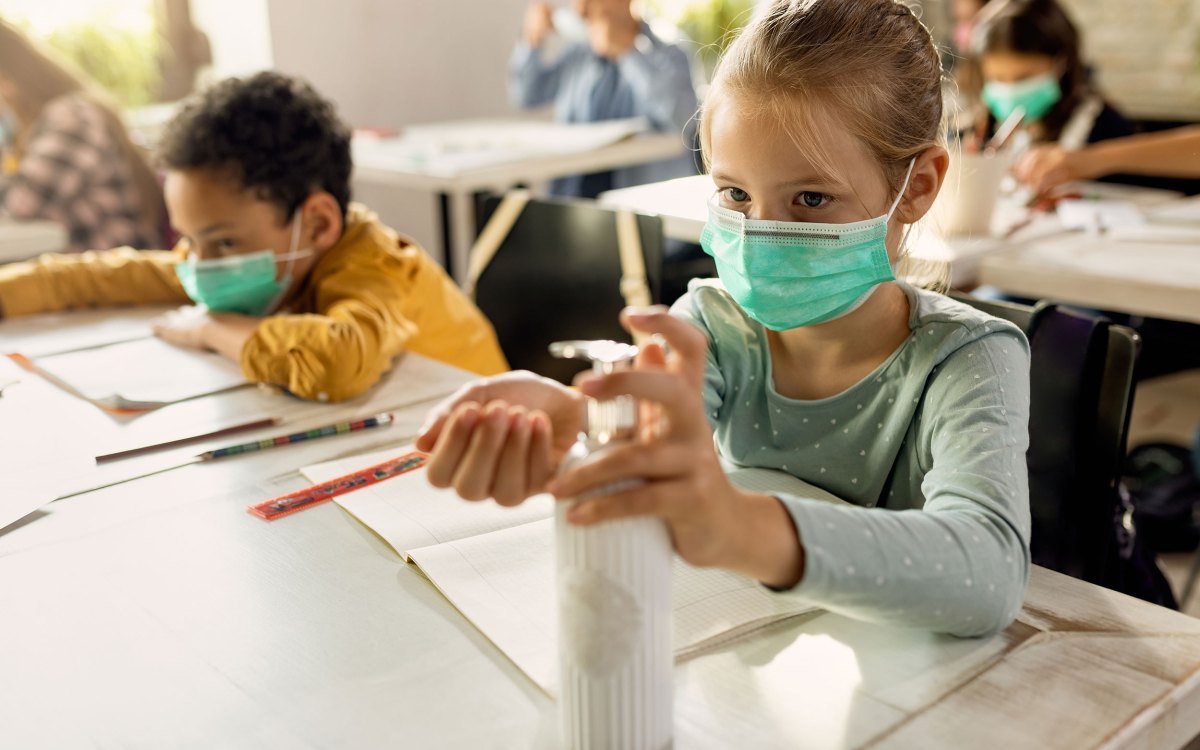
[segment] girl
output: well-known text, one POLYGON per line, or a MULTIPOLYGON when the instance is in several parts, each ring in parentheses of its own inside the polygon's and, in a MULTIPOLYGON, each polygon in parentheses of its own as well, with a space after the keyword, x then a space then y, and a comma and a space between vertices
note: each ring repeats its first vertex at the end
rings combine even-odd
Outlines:
POLYGON ((1035 143, 1056 143, 1067 149, 1077 149, 1089 143, 1133 134, 1132 125, 1099 95, 1089 83, 1088 73, 1080 57, 1081 42, 1077 30, 1060 6, 1053 0, 995 0, 981 14, 979 25, 973 34, 983 78, 981 97, 985 107, 981 114, 983 124, 979 131, 989 138, 997 126, 1019 106, 1024 107, 1026 130, 1035 143))
POLYGON ((582 395, 525 372, 471 384, 435 410, 417 443, 431 453, 430 482, 455 488, 463 498, 513 504, 544 488, 565 499, 623 478, 644 478, 641 487, 583 501, 572 509, 569 520, 584 525, 641 513, 663 517, 680 557, 695 565, 724 567, 756 578, 773 589, 855 617, 965 635, 990 633, 1007 625, 1019 609, 1028 575, 1029 517, 1027 479, 1028 348, 1020 330, 959 303, 895 280, 892 269, 901 256, 904 227, 927 213, 942 183, 949 157, 938 141, 943 113, 936 46, 908 8, 894 0, 776 0, 739 37, 722 60, 701 113, 701 140, 717 189, 702 244, 716 260, 720 281, 695 281, 673 310, 629 309, 623 322, 635 332, 662 335, 670 350, 647 344, 636 370, 583 381, 583 395, 606 398, 625 393, 656 404, 663 418, 628 448, 617 448, 551 481, 551 472, 583 424, 582 395), (827 489, 850 502, 844 505, 736 490, 722 472, 719 457, 735 464, 777 469, 827 489))
POLYGON ((0 149, 4 155, 4 177, 0 179, 0 210, 17 219, 50 219, 66 226, 71 250, 108 249, 124 245, 143 247, 163 247, 164 207, 158 180, 143 154, 136 148, 116 113, 71 72, 10 25, 0 21, 0 149))

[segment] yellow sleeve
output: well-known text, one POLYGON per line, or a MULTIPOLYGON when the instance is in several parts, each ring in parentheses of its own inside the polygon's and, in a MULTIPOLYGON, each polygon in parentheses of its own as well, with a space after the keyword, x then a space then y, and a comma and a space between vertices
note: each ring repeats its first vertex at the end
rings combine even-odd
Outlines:
POLYGON ((243 346, 240 359, 242 369, 248 380, 283 386, 296 395, 306 399, 337 401, 357 396, 376 382, 389 369, 392 359, 404 350, 406 342, 415 334, 417 327, 404 313, 404 300, 410 295, 415 274, 399 272, 393 268, 345 268, 318 281, 317 313, 280 315, 265 319, 243 346))
POLYGON ((29 261, 0 266, 0 314, 7 317, 85 307, 148 304, 181 304, 189 301, 173 270, 179 256, 170 251, 140 251, 125 247, 107 251, 76 254, 51 254, 29 261))

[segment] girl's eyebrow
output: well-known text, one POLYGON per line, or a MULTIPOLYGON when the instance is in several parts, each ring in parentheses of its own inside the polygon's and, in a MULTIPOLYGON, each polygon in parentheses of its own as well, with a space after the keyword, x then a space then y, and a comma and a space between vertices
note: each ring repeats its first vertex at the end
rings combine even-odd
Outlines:
MULTIPOLYGON (((813 175, 785 181, 776 185, 781 188, 792 188, 800 186, 808 186, 826 188, 844 188, 845 186, 842 182, 834 179, 813 175)), ((731 182, 736 183, 740 181, 724 172, 718 171, 710 175, 714 181, 731 182)))

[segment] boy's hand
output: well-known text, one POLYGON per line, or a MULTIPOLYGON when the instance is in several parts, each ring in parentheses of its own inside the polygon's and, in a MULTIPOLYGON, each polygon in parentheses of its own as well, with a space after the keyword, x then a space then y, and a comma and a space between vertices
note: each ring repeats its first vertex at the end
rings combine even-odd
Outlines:
POLYGON ((168 313, 151 323, 153 333, 166 341, 180 346, 218 352, 235 362, 239 362, 241 350, 263 319, 230 313, 211 313, 202 307, 183 307, 168 313))
POLYGON ((552 15, 553 11, 549 4, 544 2, 535 2, 530 4, 526 11, 524 22, 523 35, 526 42, 530 47, 535 49, 539 48, 547 35, 553 28, 552 15))
POLYGON ((192 348, 206 350, 211 348, 207 343, 204 336, 204 328, 211 320, 205 308, 197 306, 187 306, 168 312, 152 321, 151 326, 153 333, 164 340, 176 345, 192 348))

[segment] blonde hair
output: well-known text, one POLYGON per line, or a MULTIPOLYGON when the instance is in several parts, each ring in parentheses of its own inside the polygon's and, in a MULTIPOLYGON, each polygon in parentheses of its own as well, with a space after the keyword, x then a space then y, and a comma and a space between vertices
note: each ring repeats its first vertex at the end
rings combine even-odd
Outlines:
POLYGON ((67 63, 8 23, 0 20, 0 72, 15 85, 19 94, 19 105, 28 117, 36 117, 49 101, 64 95, 75 93, 82 95, 100 111, 130 170, 140 203, 140 223, 146 237, 161 238, 164 207, 161 189, 148 159, 132 141, 114 105, 79 74, 72 71, 67 63))
POLYGON ((892 194, 899 191, 909 160, 943 141, 942 71, 936 43, 908 6, 894 0, 774 0, 745 28, 720 60, 700 114, 700 139, 706 165, 711 153, 711 112, 717 101, 734 96, 742 112, 778 124, 823 176, 832 178, 834 160, 819 136, 833 122, 860 141, 879 164, 892 194))

